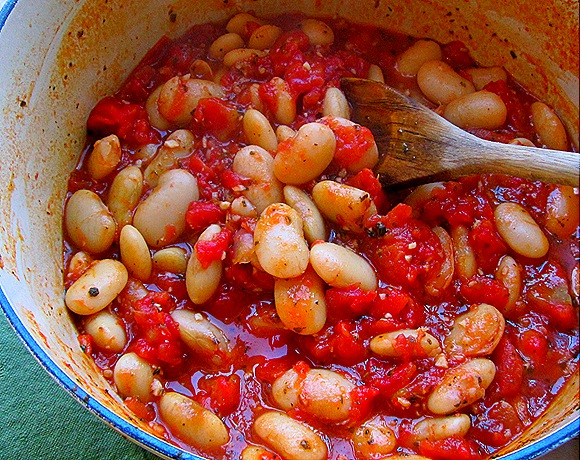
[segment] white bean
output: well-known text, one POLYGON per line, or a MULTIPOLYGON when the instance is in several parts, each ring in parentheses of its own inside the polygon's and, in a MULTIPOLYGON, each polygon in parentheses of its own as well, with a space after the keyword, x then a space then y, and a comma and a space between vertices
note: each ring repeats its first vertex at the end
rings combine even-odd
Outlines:
POLYGON ((521 255, 531 258, 539 258, 545 256, 549 249, 549 241, 536 222, 524 207, 519 204, 511 202, 505 202, 497 206, 494 212, 495 224, 500 235, 512 250, 521 255))
POLYGON ((247 28, 248 24, 253 23, 263 25, 264 21, 248 13, 243 12, 235 15, 229 20, 226 26, 226 30, 232 33, 236 33, 241 36, 247 36, 247 28))
POLYGON ((461 96, 474 92, 476 87, 468 80, 462 77, 452 69, 449 65, 442 61, 438 60, 431 60, 424 63, 420 68, 417 74, 417 82, 424 95, 431 101, 435 103, 445 105, 461 96))
POLYGON ((98 195, 89 190, 82 189, 75 192, 68 200, 65 211, 65 224, 68 235, 76 246, 87 251, 92 254, 97 254, 106 251, 112 244, 114 240, 117 227, 113 217, 98 195))
POLYGON ((66 293, 65 299, 67 307, 74 312, 80 315, 87 315, 95 313, 103 309, 111 303, 123 289, 127 283, 128 279, 128 272, 124 265, 120 262, 110 259, 104 259, 96 262, 87 269, 71 286, 66 293))
POLYGON ((159 110, 158 102, 159 100, 159 96, 163 88, 163 85, 160 85, 150 94, 146 101, 145 106, 150 124, 154 127, 158 129, 163 131, 167 130, 171 128, 171 123, 162 116, 159 110))
POLYGON ((440 241, 444 254, 444 259, 440 268, 439 271, 429 277, 425 284, 425 289, 430 295, 437 296, 441 295, 449 286, 452 282, 455 269, 453 241, 447 232, 441 227, 435 227, 431 230, 436 234, 440 241))
POLYGON ((416 76, 421 66, 425 63, 432 60, 440 61, 442 58, 442 51, 439 44, 430 40, 419 40, 408 48, 397 58, 396 65, 397 70, 403 75, 408 76, 416 76))
POLYGON ((243 48, 245 45, 244 41, 241 36, 233 32, 229 32, 217 38, 210 46, 208 52, 209 56, 215 59, 223 59, 224 57, 229 51, 240 48, 243 48))
POLYGON ((254 145, 249 145, 239 150, 234 157, 232 169, 236 173, 241 176, 251 179, 251 182, 246 189, 242 193, 250 202, 259 214, 270 205, 276 203, 283 201, 283 184, 274 176, 274 160, 271 154, 261 147, 254 145))
POLYGON ((579 208, 580 203, 579 198, 578 189, 568 186, 558 186, 552 191, 548 197, 546 207, 546 217, 545 226, 547 230, 558 237, 563 239, 568 237, 574 233, 578 227, 580 211, 579 208))
POLYGON ((255 250, 259 263, 266 272, 278 278, 292 278, 304 273, 308 265, 309 255, 308 247, 304 238, 302 220, 297 212, 284 203, 276 203, 269 206, 263 211, 258 220, 254 232, 254 242, 255 250))
POLYGON ((125 328, 122 320, 105 309, 95 314, 88 316, 84 325, 86 333, 91 335, 95 344, 102 349, 116 353, 122 352, 127 343, 127 338, 125 328))
POLYGON ((334 41, 334 33, 330 27, 325 23, 319 20, 310 18, 302 21, 300 25, 303 32, 308 36, 311 45, 315 46, 324 45, 331 45, 334 41))
POLYGON ((323 217, 313 201, 308 194, 299 188, 291 185, 286 185, 283 190, 284 198, 287 204, 289 205, 299 214, 303 221, 303 228, 305 236, 308 242, 312 243, 316 240, 325 240, 327 233, 323 217))
POLYGON ((158 185, 152 192, 136 209, 133 220, 133 224, 140 232, 150 246, 155 247, 171 244, 181 235, 185 228, 185 215, 191 202, 199 199, 199 193, 196 178, 184 169, 175 169, 164 173, 159 179, 158 185))
POLYGON ((93 261, 92 256, 88 253, 84 251, 77 251, 71 258, 67 266, 66 279, 74 281, 80 277, 89 267, 93 261))
POLYGON ((339 88, 331 87, 327 89, 323 102, 322 110, 323 116, 334 116, 349 119, 350 117, 350 109, 349 104, 343 92, 339 88))
POLYGON ((286 460, 326 460, 328 457, 328 449, 322 437, 312 428, 306 424, 293 419, 287 415, 279 412, 270 411, 262 414, 254 421, 254 430, 259 437, 286 460))
POLYGON ((121 259, 124 265, 133 276, 142 281, 147 281, 151 275, 152 269, 152 262, 150 253, 146 241, 138 230, 131 225, 125 225, 120 233, 119 244, 121 259))
POLYGON ((179 325, 180 336, 183 341, 195 354, 196 359, 200 359, 218 368, 222 368, 229 360, 231 352, 229 342, 223 331, 209 321, 205 316, 200 313, 184 310, 174 310, 171 314, 172 317, 179 325))
POLYGON ((275 151, 278 145, 278 141, 276 134, 267 118, 259 111, 255 109, 248 109, 244 115, 243 120, 243 131, 248 143, 251 144, 257 145, 269 151, 275 151))
POLYGON ((464 414, 455 414, 451 416, 428 418, 421 420, 413 427, 411 437, 414 442, 419 442, 425 440, 434 441, 451 437, 462 437, 466 435, 471 426, 471 421, 468 415, 464 414))
POLYGON ((404 199, 404 203, 407 204, 413 208, 414 214, 418 214, 422 209, 424 205, 433 199, 433 193, 445 189, 445 184, 442 182, 433 182, 435 183, 423 184, 418 186, 404 199))
POLYGON ((134 352, 130 352, 122 355, 118 360, 114 368, 113 377, 117 389, 122 396, 137 398, 143 402, 148 402, 152 396, 151 387, 154 377, 153 370, 150 364, 134 352))
POLYGON ((475 87, 478 91, 482 89, 489 83, 502 80, 505 81, 507 80, 507 73, 502 67, 494 66, 495 67, 468 68, 463 71, 469 74, 473 83, 475 87))
POLYGON ((278 455, 263 447, 259 446, 246 446, 241 453, 241 460, 282 460, 278 455))
POLYGON ((187 126, 191 121, 195 110, 200 99, 210 97, 224 97, 224 90, 222 86, 211 81, 192 78, 189 75, 173 77, 165 83, 163 85, 158 98, 157 105, 160 115, 171 123, 180 127, 187 126))
POLYGON ((385 83, 385 81, 382 69, 378 66, 372 63, 369 67, 368 76, 366 77, 370 80, 375 81, 381 83, 385 83))
POLYGON ((121 155, 122 153, 119 139, 114 133, 108 136, 95 142, 87 161, 87 168, 89 173, 94 179, 99 180, 104 178, 115 170, 121 159, 121 155))
MULTIPOLYGON (((133 160, 139 160, 143 163, 147 163, 152 160, 156 153, 158 149, 158 144, 146 144, 139 147, 135 149, 133 156, 133 160)), ((170 128, 165 128, 168 129, 170 128)))
POLYGON ((273 25, 268 24, 259 27, 252 33, 249 39, 248 44, 249 48, 264 50, 272 48, 278 38, 282 35, 283 31, 280 27, 273 25))
POLYGON ((385 424, 380 418, 376 417, 365 422, 355 430, 352 436, 354 447, 358 455, 365 459, 369 459, 383 458, 382 456, 391 453, 396 447, 397 439, 392 429, 385 424))
POLYGON ((279 77, 274 77, 270 82, 271 85, 274 91, 274 101, 273 105, 274 117, 277 123, 281 124, 290 125, 296 117, 296 102, 292 96, 288 83, 279 77))
POLYGON ((507 117, 507 107, 501 98, 496 94, 489 91, 481 90, 476 92, 470 93, 459 97, 451 101, 446 107, 443 113, 444 118, 459 127, 464 129, 471 128, 482 128, 492 130, 497 129, 504 125, 507 117))
POLYGON ((535 147, 535 144, 530 140, 526 138, 521 137, 519 138, 515 138, 510 141, 509 140, 509 144, 516 145, 531 147, 535 147))
POLYGON ((266 51, 253 49, 249 48, 238 48, 230 51, 223 57, 223 62, 226 67, 231 67, 240 61, 250 59, 256 56, 259 57, 266 55, 267 53, 266 51))
POLYGON ((209 64, 204 60, 200 59, 196 59, 191 65, 189 70, 192 77, 201 79, 206 80, 212 80, 214 75, 213 71, 209 64))
POLYGON ((107 206, 119 226, 119 227, 132 223, 133 212, 139 201, 142 194, 143 186, 143 175, 138 166, 131 165, 124 168, 115 176, 108 193, 107 206))
POLYGON ((312 122, 302 126, 293 138, 280 145, 274 159, 274 173, 281 182, 295 185, 304 184, 317 177, 324 171, 333 159, 336 147, 336 140, 334 134, 330 128, 320 123, 312 122))
POLYGON ((540 102, 534 102, 530 107, 532 118, 532 122, 536 132, 542 144, 548 148, 558 150, 567 150, 567 136, 566 131, 560 119, 552 109, 544 103, 540 102))
POLYGON ((455 258, 455 266, 460 278, 470 278, 476 274, 477 270, 477 263, 474 252, 469 241, 469 232, 467 228, 461 225, 451 229, 451 236, 453 241, 455 258))
POLYGON ((495 273, 495 278, 503 283, 508 290, 509 295, 507 303, 502 310, 505 315, 508 315, 515 310, 518 300, 519 300, 522 288, 521 266, 509 255, 504 255, 501 259, 495 273))
POLYGON ((422 329, 404 329, 396 331, 381 334, 373 338, 370 342, 370 348, 372 352, 382 357, 397 358, 409 355, 409 350, 398 347, 397 340, 399 336, 405 337, 406 341, 418 344, 418 347, 411 347, 411 355, 418 358, 427 357, 435 357, 442 351, 439 342, 434 336, 422 329))
POLYGON ((245 197, 241 196, 236 198, 232 201, 229 209, 231 214, 244 217, 256 218, 258 215, 257 211, 254 205, 245 197))
POLYGON ((376 207, 369 193, 355 187, 329 180, 324 180, 316 184, 312 190, 312 197, 316 205, 322 214, 331 221, 352 232, 360 232, 364 231, 364 222, 371 216, 377 213, 376 207))
POLYGON ((427 406, 430 411, 435 414, 444 415, 454 413, 484 397, 485 391, 489 386, 495 377, 496 369, 495 365, 491 360, 483 358, 475 358, 455 367, 447 370, 441 382, 437 384, 428 398, 427 406))
POLYGON ((167 247, 155 252, 152 258, 153 265, 157 270, 179 274, 185 274, 188 260, 186 251, 179 247, 167 247))
POLYGON ((350 392, 355 388, 354 384, 338 373, 325 369, 310 369, 304 374, 296 372, 294 369, 290 369, 272 383, 272 397, 278 406, 287 411, 297 408, 320 420, 333 421, 342 421, 348 418, 350 409, 353 403, 350 392))
POLYGON ((451 330, 444 342, 445 348, 448 354, 459 354, 472 357, 488 355, 492 353, 503 335, 505 327, 505 320, 502 314, 494 307, 488 304, 483 303, 472 306, 469 311, 457 317, 454 322, 451 330))
POLYGON ((375 290, 377 287, 377 279, 374 270, 368 261, 348 248, 340 246, 334 243, 324 242, 315 244, 311 249, 310 256, 310 263, 319 276, 328 284, 334 287, 340 287, 344 288, 353 285, 357 285, 364 290, 375 290))
POLYGON ((149 165, 148 165, 143 174, 144 181, 151 187, 157 186, 159 178, 162 174, 175 167, 179 159, 189 156, 193 152, 195 138, 191 131, 185 129, 181 129, 175 131, 169 135, 149 165))
POLYGON ((288 126, 281 124, 276 129, 276 136, 279 143, 280 143, 295 136, 297 132, 288 126))
MULTIPOLYGON (((199 305, 208 301, 216 291, 220 283, 223 270, 223 265, 222 260, 214 260, 207 267, 203 267, 197 255, 197 242, 189 259, 186 270, 186 286, 189 297, 193 303, 199 305)), ((198 241, 209 241, 222 231, 220 226, 216 224, 212 224, 200 235, 198 241)))
POLYGON ((285 279, 276 279, 274 286, 274 295, 276 311, 285 327, 298 334, 305 335, 315 334, 322 329, 326 321, 326 305, 324 293, 324 283, 310 266, 303 274, 295 278, 285 279))
POLYGON ((227 428, 217 415, 202 406, 194 400, 176 392, 167 392, 162 395, 159 401, 159 409, 161 418, 173 433, 185 442, 204 449, 215 449, 224 445, 229 441, 229 434, 227 428))

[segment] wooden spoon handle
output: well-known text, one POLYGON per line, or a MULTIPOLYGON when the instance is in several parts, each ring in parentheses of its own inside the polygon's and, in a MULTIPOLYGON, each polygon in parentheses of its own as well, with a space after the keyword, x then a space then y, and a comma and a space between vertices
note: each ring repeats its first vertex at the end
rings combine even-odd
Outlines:
POLYGON ((464 175, 488 173, 508 174, 530 179, 566 185, 578 186, 579 180, 580 155, 576 153, 498 143, 484 140, 470 134, 452 124, 426 107, 384 85, 369 81, 349 78, 342 80, 342 87, 353 107, 353 121, 366 126, 373 132, 381 155, 380 161, 375 169, 386 187, 405 187, 438 180, 451 180, 464 175))

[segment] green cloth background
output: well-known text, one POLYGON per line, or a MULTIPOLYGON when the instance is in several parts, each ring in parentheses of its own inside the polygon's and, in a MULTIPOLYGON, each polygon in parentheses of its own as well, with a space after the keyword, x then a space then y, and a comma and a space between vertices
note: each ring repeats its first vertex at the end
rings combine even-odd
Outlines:
POLYGON ((28 351, 9 324, 0 309, 0 460, 153 460, 158 458, 126 439, 84 408, 53 380, 28 351))

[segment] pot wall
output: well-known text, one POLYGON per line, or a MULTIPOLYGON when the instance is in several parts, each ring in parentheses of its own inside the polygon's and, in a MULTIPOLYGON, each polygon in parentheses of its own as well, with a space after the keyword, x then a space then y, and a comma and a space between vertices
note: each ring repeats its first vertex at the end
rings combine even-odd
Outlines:
MULTIPOLYGON (((72 1, 20 0, 15 5, 0 33, 0 98, 2 135, 0 139, 0 181, 6 189, 0 196, 0 284, 9 303, 8 316, 21 332, 25 328, 26 340, 43 362, 48 358, 57 363, 52 373, 64 378, 64 385, 81 400, 84 393, 75 386, 88 389, 97 402, 91 409, 112 420, 115 425, 124 420, 145 430, 150 430, 124 408, 90 359, 80 352, 75 331, 63 302, 62 267, 62 210, 68 176, 75 165, 84 143, 85 122, 91 108, 103 96, 114 91, 147 50, 164 34, 177 36, 196 23, 225 19, 240 10, 251 9, 261 16, 284 11, 301 11, 311 15, 337 15, 361 22, 370 22, 398 31, 443 42, 459 39, 467 44, 476 60, 483 65, 502 65, 537 96, 552 105, 566 122, 578 149, 578 1, 566 0, 531 6, 527 0, 504 2, 478 0, 416 1, 402 0, 264 1, 193 1, 187 0, 142 2, 138 0, 118 2, 103 0, 72 1)), ((578 381, 576 377, 551 414, 540 420, 530 438, 537 438, 555 424, 567 424, 563 417, 578 406, 578 381)), ((523 444, 519 441, 510 450, 523 444)))

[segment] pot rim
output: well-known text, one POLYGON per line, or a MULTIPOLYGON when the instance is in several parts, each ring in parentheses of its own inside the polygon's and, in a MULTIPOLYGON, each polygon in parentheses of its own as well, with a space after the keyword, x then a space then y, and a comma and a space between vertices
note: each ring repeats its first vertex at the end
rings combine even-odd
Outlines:
MULTIPOLYGON (((16 313, 0 283, 0 305, 6 318, 27 349, 50 376, 82 406, 120 434, 153 453, 168 458, 192 460, 206 460, 202 457, 188 452, 136 427, 100 403, 82 388, 62 370, 32 336, 16 313)), ((525 447, 501 457, 502 460, 522 460, 536 458, 553 450, 577 436, 580 432, 579 411, 575 411, 575 416, 557 430, 525 447)), ((19 0, 0 0, 0 32, 17 3, 19 0)))

